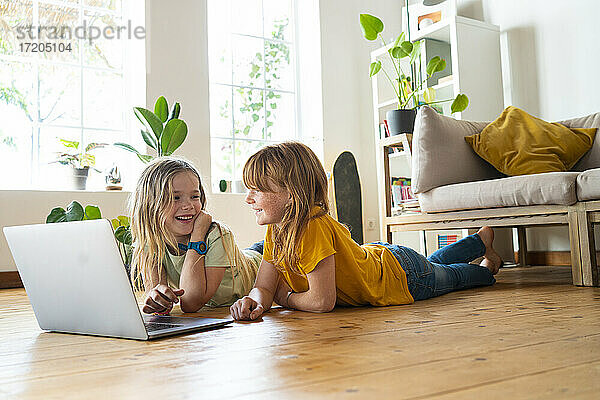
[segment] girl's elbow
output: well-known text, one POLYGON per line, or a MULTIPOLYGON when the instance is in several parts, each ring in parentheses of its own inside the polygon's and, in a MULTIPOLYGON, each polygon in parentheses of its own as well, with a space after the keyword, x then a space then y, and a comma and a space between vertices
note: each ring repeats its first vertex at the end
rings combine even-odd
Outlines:
POLYGON ((332 299, 322 299, 324 300, 317 303, 315 308, 315 312, 321 313, 325 313, 330 312, 334 309, 335 305, 335 299, 331 300, 332 299))

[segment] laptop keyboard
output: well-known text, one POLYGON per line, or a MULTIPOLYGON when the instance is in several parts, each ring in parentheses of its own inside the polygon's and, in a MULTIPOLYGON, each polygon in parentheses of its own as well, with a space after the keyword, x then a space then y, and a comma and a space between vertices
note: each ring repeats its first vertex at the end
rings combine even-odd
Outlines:
POLYGON ((174 328, 182 326, 183 325, 178 324, 164 323, 150 322, 146 322, 145 325, 148 332, 150 332, 165 329, 174 328))

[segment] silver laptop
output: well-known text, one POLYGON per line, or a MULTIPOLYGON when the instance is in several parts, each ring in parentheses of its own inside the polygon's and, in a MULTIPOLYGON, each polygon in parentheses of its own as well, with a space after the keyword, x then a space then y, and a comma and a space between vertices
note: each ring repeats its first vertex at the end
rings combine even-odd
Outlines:
POLYGON ((59 332, 107 336, 132 339, 145 340, 192 331, 214 328, 233 322, 233 319, 223 319, 142 315, 139 308, 109 221, 105 219, 8 227, 3 229, 22 281, 41 329, 59 332))

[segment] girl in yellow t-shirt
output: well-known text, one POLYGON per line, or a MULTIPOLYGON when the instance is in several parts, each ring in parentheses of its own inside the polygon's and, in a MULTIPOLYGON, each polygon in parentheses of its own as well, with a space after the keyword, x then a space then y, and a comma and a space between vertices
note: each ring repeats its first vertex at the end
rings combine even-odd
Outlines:
POLYGON ((175 157, 160 157, 151 162, 142 172, 130 201, 131 230, 134 249, 131 276, 133 282, 142 284, 146 292, 143 309, 147 313, 170 313, 174 303, 179 303, 183 312, 195 312, 205 305, 214 306, 228 305, 248 294, 254 282, 262 256, 262 243, 257 243, 251 249, 240 250, 234 240, 233 235, 227 227, 212 220, 212 216, 205 211, 206 199, 199 172, 189 161, 175 157))
POLYGON ((246 162, 243 172, 244 183, 250 189, 245 200, 255 212, 258 225, 268 225, 265 238, 263 258, 254 287, 248 295, 237 301, 231 307, 232 316, 237 320, 255 319, 268 310, 274 301, 284 307, 313 312, 329 312, 337 305, 352 306, 369 305, 380 306, 406 304, 460 289, 493 284, 502 261, 492 247, 493 231, 486 226, 477 233, 439 250, 427 258, 406 247, 379 242, 360 246, 352 240, 348 229, 328 215, 327 178, 321 163, 309 147, 297 142, 288 142, 262 148, 246 162), (481 265, 467 264, 482 255, 484 259, 481 265))

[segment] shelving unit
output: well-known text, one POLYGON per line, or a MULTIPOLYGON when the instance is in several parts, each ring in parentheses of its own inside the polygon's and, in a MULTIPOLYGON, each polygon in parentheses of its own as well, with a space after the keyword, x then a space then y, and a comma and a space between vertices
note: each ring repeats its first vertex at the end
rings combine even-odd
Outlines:
MULTIPOLYGON (((462 112, 451 115, 456 119, 479 120, 491 120, 497 117, 504 107, 500 52, 499 27, 479 21, 455 15, 453 0, 447 0, 444 6, 443 19, 421 30, 416 31, 416 24, 412 23, 411 41, 428 40, 436 41, 432 48, 438 49, 448 46, 447 53, 450 59, 446 59, 447 67, 441 76, 429 82, 436 93, 436 100, 452 99, 459 93, 466 94, 469 99, 469 107, 462 112)), ((379 192, 381 239, 394 244, 392 232, 403 231, 392 227, 403 224, 404 217, 412 217, 420 210, 409 207, 399 209, 392 207, 391 179, 395 176, 411 177, 412 143, 412 134, 408 133, 390 137, 381 138, 379 134, 380 124, 384 121, 386 112, 397 107, 397 100, 393 89, 381 71, 372 80, 373 105, 376 139, 379 192), (401 152, 389 154, 389 148, 401 149, 401 152)), ((379 60, 387 71, 393 71, 388 51, 392 48, 393 43, 372 51, 371 62, 379 60)), ((410 246, 420 247, 423 252, 427 251, 425 233, 403 233, 412 236, 408 242, 410 246)), ((411 20, 420 12, 424 12, 423 5, 410 5, 411 20)), ((441 110, 444 115, 450 115, 451 101, 443 104, 441 110)), ((426 58, 437 55, 433 49, 429 55, 423 54, 422 66, 426 65, 426 58)), ((402 68, 408 72, 408 64, 402 68)), ((403 236, 402 242, 406 242, 408 238, 403 236)))

